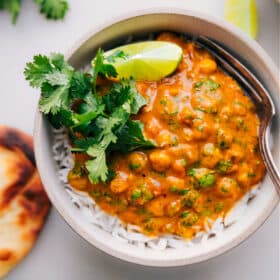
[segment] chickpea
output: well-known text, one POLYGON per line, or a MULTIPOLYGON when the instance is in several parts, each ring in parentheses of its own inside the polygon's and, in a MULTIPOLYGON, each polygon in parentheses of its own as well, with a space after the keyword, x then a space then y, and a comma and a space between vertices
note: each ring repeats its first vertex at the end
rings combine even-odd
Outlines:
POLYGON ((209 93, 205 92, 201 93, 198 93, 193 95, 191 99, 191 101, 192 107, 197 109, 197 111, 201 111, 205 113, 216 113, 218 109, 218 102, 220 98, 220 95, 215 96, 211 95, 209 97, 209 93))
POLYGON ((125 179, 117 177, 118 178, 113 179, 110 183, 110 188, 112 192, 116 193, 120 193, 124 192, 127 188, 128 190, 129 185, 128 181, 125 179))
POLYGON ((205 156, 212 156, 215 152, 216 149, 214 144, 212 143, 206 143, 202 148, 202 154, 205 156))
POLYGON ((164 216, 165 212, 164 209, 165 211, 166 202, 164 198, 163 197, 159 197, 157 198, 156 198, 146 204, 146 209, 150 212, 155 216, 160 217, 160 216, 164 216))
POLYGON ((181 218, 179 222, 180 226, 183 227, 190 227, 197 223, 197 222, 199 218, 197 214, 195 212, 191 211, 186 211, 181 214, 181 218))
POLYGON ((238 171, 237 180, 240 185, 246 187, 252 184, 252 178, 256 176, 252 167, 245 163, 240 166, 238 171))
POLYGON ((195 119, 193 123, 193 128, 194 126, 193 132, 194 138, 198 140, 202 140, 207 138, 210 134, 211 130, 210 131, 210 127, 208 123, 203 121, 199 119, 195 119))
POLYGON ((234 164, 230 161, 232 160, 222 160, 218 162, 216 168, 218 172, 218 173, 223 174, 228 174, 236 172, 238 169, 238 165, 236 164, 234 164))
POLYGON ((221 153, 220 153, 219 149, 217 149, 213 143, 207 143, 202 147, 202 151, 201 152, 203 157, 202 158, 202 165, 208 167, 208 168, 212 168, 216 166, 216 165, 219 161, 221 157, 221 153))
POLYGON ((153 136, 155 136, 160 132, 162 128, 159 122, 156 118, 152 118, 152 119, 148 121, 145 125, 145 131, 153 136))
POLYGON ((180 160, 175 160, 173 164, 172 165, 172 169, 180 175, 183 176, 185 175, 185 167, 187 163, 188 162, 184 159, 178 159, 180 160))
POLYGON ((245 186, 249 186, 250 182, 250 178, 248 177, 248 173, 246 172, 239 172, 238 176, 237 177, 237 181, 238 181, 240 185, 245 186))
POLYGON ((238 191, 238 187, 237 183, 234 179, 226 177, 224 177, 218 182, 217 187, 217 191, 219 195, 226 197, 234 196, 235 197, 238 191))
POLYGON ((227 149, 231 146, 233 139, 233 137, 229 132, 222 129, 219 129, 217 135, 217 142, 220 149, 225 150, 223 149, 227 149))
POLYGON ((221 109, 220 114, 220 116, 222 120, 227 121, 229 120, 231 115, 232 115, 232 111, 230 107, 229 106, 225 106, 221 109))
POLYGON ((141 172, 147 166, 148 160, 148 159, 145 153, 141 152, 132 152, 129 156, 128 162, 129 160, 129 165, 130 169, 136 172, 141 172))
POLYGON ((150 177, 145 177, 144 182, 145 185, 151 190, 152 194, 154 197, 158 197, 158 196, 162 195, 163 191, 164 191, 162 187, 160 182, 150 177))
POLYGON ((191 208, 194 204, 198 198, 199 196, 199 195, 198 191, 194 190, 189 190, 183 197, 183 204, 186 206, 191 208))
POLYGON ((179 117, 181 121, 182 122, 188 125, 191 125, 193 120, 195 117, 194 111, 190 108, 188 107, 184 107, 180 113, 179 117))
POLYGON ((177 87, 162 85, 163 86, 159 86, 158 91, 159 95, 167 95, 176 96, 178 95, 179 89, 177 87))
POLYGON ((184 156, 189 164, 191 164, 197 161, 198 161, 199 157, 199 155, 198 146, 196 145, 189 145, 185 144, 184 147, 184 156))
POLYGON ((181 190, 185 188, 185 183, 184 179, 182 179, 172 176, 168 176, 166 179, 167 185, 168 183, 169 188, 174 188, 175 190, 175 188, 179 190, 181 190))
POLYGON ((239 145, 235 144, 233 144, 231 148, 226 154, 227 158, 229 158, 233 163, 237 163, 243 160, 245 155, 244 152, 239 145))
POLYGON ((210 74, 214 73, 217 69, 217 65, 215 61, 214 60, 209 58, 204 58, 206 59, 201 60, 199 64, 199 68, 201 73, 206 74, 210 74))
POLYGON ((178 198, 177 200, 171 201, 171 202, 167 204, 166 208, 166 212, 169 217, 172 217, 173 216, 180 211, 181 207, 181 202, 178 198))
POLYGON ((159 172, 165 171, 171 164, 171 159, 169 155, 164 151, 158 150, 154 151, 149 155, 149 158, 151 162, 153 169, 159 172))
POLYGON ((172 98, 165 96, 159 100, 158 108, 158 112, 164 116, 176 113, 177 111, 178 113, 178 105, 172 98))
POLYGON ((173 141, 174 142, 173 138, 174 140, 174 135, 173 135, 169 132, 166 130, 164 130, 157 136, 156 141, 160 147, 163 147, 168 145, 172 145, 173 141))
POLYGON ((183 130, 184 134, 184 139, 188 142, 192 141, 194 137, 194 134, 192 129, 188 128, 184 128, 183 130))

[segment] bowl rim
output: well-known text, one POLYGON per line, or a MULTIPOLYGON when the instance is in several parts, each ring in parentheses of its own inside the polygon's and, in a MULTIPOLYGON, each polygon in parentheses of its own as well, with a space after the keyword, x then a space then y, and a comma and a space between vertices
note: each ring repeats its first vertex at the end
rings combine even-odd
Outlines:
MULTIPOLYGON (((263 224, 270 215, 279 202, 279 197, 276 196, 272 197, 270 202, 259 217, 260 218, 245 231, 234 237, 230 243, 226 243, 211 252, 201 254, 195 257, 174 262, 163 260, 155 260, 151 262, 139 257, 131 257, 128 253, 124 254, 116 249, 95 239, 93 235, 81 229, 75 219, 67 212, 66 207, 59 203, 56 195, 50 186, 49 180, 44 171, 45 166, 42 158, 43 150, 40 148, 41 144, 39 136, 43 127, 44 118, 37 108, 34 127, 34 139, 35 155, 38 169, 47 193, 52 203, 68 225, 86 241, 100 250, 110 255, 128 262, 147 266, 158 267, 177 267, 202 262, 221 255, 241 244, 263 224)), ((243 43, 256 51, 261 60, 266 62, 266 64, 271 71, 272 77, 275 81, 278 81, 277 77, 278 71, 276 66, 268 55, 258 43, 242 32, 238 28, 222 19, 203 13, 187 9, 165 7, 159 8, 139 9, 132 12, 125 13, 120 16, 115 17, 109 21, 94 28, 88 32, 74 43, 72 47, 67 51, 65 57, 67 60, 89 39, 96 34, 104 29, 113 25, 130 19, 135 17, 139 17, 147 15, 166 14, 172 14, 197 18, 207 21, 210 25, 215 25, 230 33, 234 36, 239 38, 243 43)))

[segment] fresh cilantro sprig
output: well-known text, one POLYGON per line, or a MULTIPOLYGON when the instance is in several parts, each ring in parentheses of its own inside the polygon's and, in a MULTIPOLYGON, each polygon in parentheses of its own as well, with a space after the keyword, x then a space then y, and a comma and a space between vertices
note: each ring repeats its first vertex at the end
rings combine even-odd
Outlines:
POLYGON ((21 5, 21 0, 0 0, 0 10, 7 10, 11 16, 12 22, 15 23, 19 14, 21 5))
POLYGON ((69 8, 68 3, 67 1, 63 0, 36 0, 34 1, 40 5, 40 12, 46 16, 46 18, 51 19, 57 20, 58 19, 63 19, 65 15, 69 8))
MULTIPOLYGON (((57 20, 58 19, 63 19, 65 15, 69 8, 68 2, 64 0, 34 0, 40 7, 40 12, 46 16, 46 18, 51 19, 57 20)), ((21 0, 0 0, 0 10, 7 10, 10 14, 12 19, 12 23, 16 23, 21 7, 21 0)))
POLYGON ((77 71, 65 61, 63 55, 59 54, 53 54, 48 57, 40 55, 34 57, 33 61, 27 64, 24 73, 31 86, 41 90, 41 97, 39 101, 39 108, 42 113, 46 115, 55 127, 65 126, 73 140, 73 152, 82 152, 87 154, 91 158, 85 163, 89 178, 92 183, 105 182, 110 179, 112 172, 108 167, 107 160, 111 152, 116 151, 124 153, 137 149, 149 148, 154 147, 154 143, 146 139, 143 133, 143 125, 140 121, 132 120, 131 116, 137 114, 142 107, 147 103, 144 97, 138 93, 133 79, 123 79, 112 84, 106 93, 98 94, 98 77, 100 76, 112 78, 117 76, 116 69, 109 63, 117 58, 123 58, 126 56, 121 52, 116 53, 109 58, 105 58, 102 50, 98 50, 93 62, 91 70, 87 72, 83 72, 77 71))

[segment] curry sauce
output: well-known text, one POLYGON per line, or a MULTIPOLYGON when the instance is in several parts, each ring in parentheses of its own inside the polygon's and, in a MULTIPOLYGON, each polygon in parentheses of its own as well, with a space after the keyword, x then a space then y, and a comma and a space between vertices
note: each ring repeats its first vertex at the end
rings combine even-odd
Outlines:
POLYGON ((88 192, 102 209, 109 214, 118 216, 123 223, 137 225, 142 232, 148 235, 155 236, 166 234, 175 234, 189 239, 203 229, 208 218, 213 220, 228 213, 240 198, 263 178, 265 170, 258 148, 258 130, 259 122, 253 103, 236 82, 222 71, 208 52, 181 37, 168 33, 162 33, 157 40, 177 43, 183 50, 183 58, 175 73, 161 81, 149 82, 136 82, 137 89, 149 102, 134 119, 143 122, 145 136, 156 144, 157 148, 149 150, 134 151, 126 154, 111 154, 109 160, 110 169, 115 171, 111 181, 107 183, 91 184, 84 169, 84 164, 88 157, 80 153, 75 154, 75 166, 69 174, 69 183, 76 189, 88 192))

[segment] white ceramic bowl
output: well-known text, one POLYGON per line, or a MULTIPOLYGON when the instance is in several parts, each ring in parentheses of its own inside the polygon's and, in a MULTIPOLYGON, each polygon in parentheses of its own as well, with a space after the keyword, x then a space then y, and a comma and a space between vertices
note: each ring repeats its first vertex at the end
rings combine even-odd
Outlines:
MULTIPOLYGON (((53 204, 69 225, 81 236, 94 246, 111 255, 126 261, 144 265, 165 267, 186 265, 206 260, 223 253, 241 243, 259 227, 268 218, 278 201, 278 196, 268 176, 263 180, 261 191, 246 210, 236 225, 226 230, 223 235, 210 239, 206 242, 190 248, 173 249, 161 251, 152 250, 148 248, 139 248, 132 245, 122 243, 106 232, 90 224, 70 200, 57 175, 57 168, 52 155, 52 134, 47 120, 38 112, 36 116, 35 127, 35 153, 40 174, 47 192, 53 204)), ((277 107, 279 117, 279 94, 278 73, 276 68, 269 57, 257 43, 226 22, 204 15, 195 12, 178 9, 159 9, 134 12, 116 20, 109 22, 103 27, 95 29, 76 44, 67 56, 70 63, 77 68, 82 67, 89 63, 97 48, 101 46, 106 49, 117 45, 131 35, 136 37, 153 32, 166 30, 193 35, 206 35, 221 43, 233 53, 252 70, 269 91, 277 107)), ((273 154, 277 155, 279 151, 279 124, 273 127, 272 137, 274 141, 273 154)), ((279 158, 275 158, 276 163, 279 167, 279 158)))

